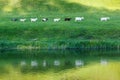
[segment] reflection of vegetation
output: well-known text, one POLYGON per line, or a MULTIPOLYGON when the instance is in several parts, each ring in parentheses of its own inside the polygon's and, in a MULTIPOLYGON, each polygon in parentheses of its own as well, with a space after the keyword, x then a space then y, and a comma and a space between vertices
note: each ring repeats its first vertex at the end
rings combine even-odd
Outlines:
POLYGON ((120 78, 120 67, 119 69, 120 65, 118 62, 111 62, 113 63, 109 63, 108 65, 102 65, 98 64, 88 65, 86 67, 80 68, 74 68, 58 72, 55 71, 55 73, 53 70, 49 70, 46 72, 39 72, 39 73, 35 71, 36 72, 22 73, 20 72, 19 69, 14 68, 9 66, 8 69, 9 73, 2 75, 0 75, 0 79, 5 80, 11 79, 14 80, 20 80, 18 79, 25 80, 40 80, 38 79, 47 80, 45 79, 54 80, 62 80, 60 79, 65 80, 77 80, 75 79, 80 80, 119 80, 120 78))
POLYGON ((54 51, 50 50, 46 51, 46 50, 41 51, 35 50, 37 51, 1 51, 0 58, 0 79, 5 80, 10 80, 8 79, 15 80, 40 80, 38 79, 47 80, 45 79, 54 80, 76 80, 76 79, 79 80, 119 80, 120 78, 120 65, 119 61, 120 61, 119 55, 119 51, 80 51, 64 51, 66 50, 60 51, 54 51), (75 60, 83 60, 85 64, 84 65, 79 67, 75 67, 75 60), (60 60, 61 64, 60 66, 54 66, 53 64, 54 60, 60 60), (106 65, 101 65, 100 62, 101 59, 105 59, 109 61, 108 62, 106 65), (36 60, 38 62, 38 66, 31 66, 31 62, 32 60, 36 60), (42 66, 43 59, 44 60, 46 60, 47 64, 46 68, 42 66), (26 63, 26 65, 21 66, 21 61, 25 61, 26 63))
POLYGON ((85 67, 87 68, 69 70, 68 72, 63 74, 63 79, 74 80, 74 79, 81 80, 114 80, 112 79, 117 80, 119 80, 120 78, 119 74, 120 76, 120 68, 119 70, 120 64, 118 63, 111 63, 107 66, 101 66, 98 64, 85 67))
POLYGON ((3 76, 1 75, 8 74, 9 73, 7 69, 5 68, 6 67, 1 65, 2 63, 0 65, 0 75, 3 76))
POLYGON ((70 61, 72 57, 79 58, 85 57, 90 56, 88 57, 93 56, 100 56, 98 57, 102 56, 106 56, 105 57, 109 56, 110 57, 115 56, 119 56, 120 54, 120 52, 115 50, 111 51, 113 50, 34 50, 36 51, 32 50, 28 51, 30 50, 21 50, 23 51, 17 50, 13 50, 9 51, 1 50, 0 53, 0 59, 44 59, 42 60, 47 59, 52 59, 50 58, 55 59, 56 59, 56 60, 60 58, 68 59, 68 63, 70 61))
POLYGON ((42 72, 50 70, 60 71, 61 70, 70 69, 75 67, 76 66, 75 63, 76 60, 82 60, 84 62, 84 66, 86 66, 92 63, 100 62, 100 60, 105 58, 106 59, 112 61, 118 61, 120 60, 119 57, 119 53, 120 55, 119 51, 78 51, 80 50, 76 51, 43 51, 39 50, 41 51, 9 51, 11 52, 6 51, 2 51, 1 55, 0 53, 1 66, 5 66, 6 64, 11 65, 11 63, 14 67, 15 68, 19 67, 22 70, 20 71, 24 73, 35 72, 42 72), (55 60, 59 60, 60 61, 60 65, 59 66, 55 66, 54 63, 55 60), (38 65, 36 66, 31 66, 31 61, 35 61, 34 60, 36 61, 38 65), (46 62, 46 66, 43 66, 43 61, 45 60, 46 62), (25 62, 23 63, 21 65, 21 62, 25 62), (5 58, 5 62, 4 60, 5 58))

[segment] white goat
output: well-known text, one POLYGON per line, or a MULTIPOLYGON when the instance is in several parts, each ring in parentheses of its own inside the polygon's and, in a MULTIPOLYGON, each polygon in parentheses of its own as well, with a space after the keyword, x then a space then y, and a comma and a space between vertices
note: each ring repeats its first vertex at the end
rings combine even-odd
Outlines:
POLYGON ((39 18, 30 18, 31 22, 36 22, 38 19, 39 18))
POLYGON ((75 17, 75 21, 82 21, 84 18, 85 17, 75 17))
POLYGON ((110 17, 102 17, 101 16, 100 21, 106 21, 110 20, 110 17))
POLYGON ((22 22, 25 22, 26 20, 27 19, 23 18, 19 20, 22 22))
POLYGON ((60 21, 60 18, 56 18, 55 17, 54 22, 56 22, 60 21))

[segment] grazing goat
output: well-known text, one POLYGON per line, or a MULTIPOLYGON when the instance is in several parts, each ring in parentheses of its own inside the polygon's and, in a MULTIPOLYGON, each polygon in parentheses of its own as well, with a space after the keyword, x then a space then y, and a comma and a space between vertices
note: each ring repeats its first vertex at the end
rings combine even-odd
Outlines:
POLYGON ((73 18, 65 18, 64 21, 69 21, 73 18))
POLYGON ((27 19, 23 18, 19 20, 22 22, 25 22, 26 20, 27 19))
POLYGON ((101 16, 100 21, 106 21, 110 20, 110 17, 102 17, 101 16))
POLYGON ((35 22, 39 19, 37 18, 31 18, 31 20, 30 18, 31 22, 35 22))
POLYGON ((12 18, 11 21, 18 21, 18 19, 16 18, 12 18))
POLYGON ((84 18, 85 17, 75 17, 75 21, 82 21, 84 18))
POLYGON ((43 18, 42 21, 45 22, 49 19, 47 18, 43 18))
POLYGON ((54 22, 56 22, 60 21, 60 18, 56 18, 55 17, 54 22))

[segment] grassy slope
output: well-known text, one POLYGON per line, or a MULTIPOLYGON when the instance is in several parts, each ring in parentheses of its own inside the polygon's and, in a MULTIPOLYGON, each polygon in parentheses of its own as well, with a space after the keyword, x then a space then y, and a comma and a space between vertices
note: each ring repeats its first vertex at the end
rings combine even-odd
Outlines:
POLYGON ((71 3, 63 1, 55 0, 45 1, 41 0, 37 1, 24 0, 20 3, 18 3, 22 6, 10 6, 12 10, 12 12, 4 12, 4 9, 7 5, 1 0, 3 4, 2 6, 1 4, 0 27, 0 42, 1 48, 10 48, 12 44, 13 48, 46 48, 50 48, 54 49, 59 48, 87 48, 91 47, 98 48, 104 48, 108 47, 113 48, 119 48, 120 42, 119 43, 120 37, 120 23, 119 18, 120 20, 119 11, 115 11, 113 12, 106 10, 100 10, 90 7, 82 5, 75 3, 71 3), (27 17, 27 21, 23 23, 21 22, 13 22, 9 20, 14 17, 21 18, 25 17, 26 19, 27 17), (82 22, 74 22, 74 17, 76 16, 84 16, 85 20, 82 22), (111 20, 107 22, 100 22, 99 19, 102 16, 110 16, 111 20), (32 23, 28 20, 32 17, 38 17, 40 21, 33 23, 32 23), (52 19, 56 17, 59 17, 63 19, 60 22, 54 23, 52 19), (48 17, 50 21, 46 22, 42 22, 40 18, 47 17, 48 17), (73 19, 69 22, 65 22, 64 19, 66 17, 72 17, 73 19), (34 39, 38 39, 35 42, 34 39))
POLYGON ((92 6, 99 8, 103 8, 104 7, 108 9, 115 10, 116 9, 120 9, 120 5, 118 4, 120 4, 120 0, 68 0, 71 2, 81 3, 82 4, 92 6))

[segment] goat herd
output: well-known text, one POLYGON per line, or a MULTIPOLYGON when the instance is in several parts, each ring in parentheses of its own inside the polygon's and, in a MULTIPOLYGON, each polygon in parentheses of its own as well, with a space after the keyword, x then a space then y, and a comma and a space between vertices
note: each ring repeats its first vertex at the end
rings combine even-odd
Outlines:
MULTIPOLYGON (((12 18, 11 21, 17 21, 24 22, 28 19, 24 18, 19 18, 21 19, 16 18, 12 18)), ((74 21, 75 19, 75 22, 82 21, 84 20, 84 17, 75 17, 74 21)), ((102 17, 101 16, 100 21, 106 21, 110 20, 110 17, 102 17)), ((30 18, 29 21, 34 22, 38 21, 38 18, 30 18)), ((53 20, 54 22, 58 22, 62 19, 60 18, 54 18, 53 20)), ((73 18, 66 17, 68 18, 64 18, 64 21, 69 21, 73 18)), ((45 22, 49 20, 48 18, 42 18, 41 21, 45 22)))

